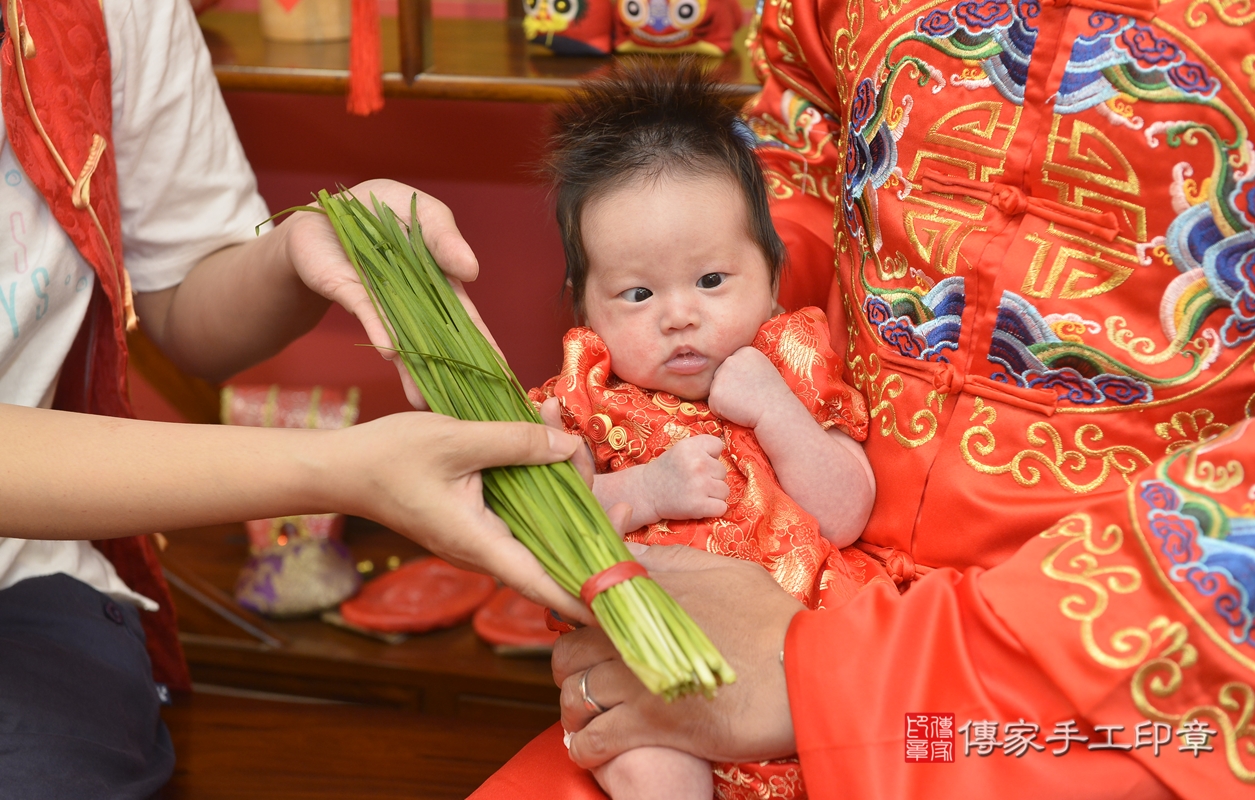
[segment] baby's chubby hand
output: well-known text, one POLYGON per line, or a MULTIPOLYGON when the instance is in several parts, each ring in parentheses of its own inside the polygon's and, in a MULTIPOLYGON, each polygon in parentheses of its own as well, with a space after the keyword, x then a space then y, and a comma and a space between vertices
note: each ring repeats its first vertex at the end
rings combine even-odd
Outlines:
POLYGON ((749 428, 756 428, 768 410, 794 397, 776 368, 762 352, 747 346, 736 351, 721 364, 714 374, 707 403, 713 412, 727 421, 749 428))
POLYGON ((678 441, 665 453, 645 466, 642 472, 645 494, 650 501, 653 520, 668 519, 686 520, 720 516, 726 513, 729 490, 726 480, 727 469, 719 459, 724 443, 713 435, 698 435, 678 441))

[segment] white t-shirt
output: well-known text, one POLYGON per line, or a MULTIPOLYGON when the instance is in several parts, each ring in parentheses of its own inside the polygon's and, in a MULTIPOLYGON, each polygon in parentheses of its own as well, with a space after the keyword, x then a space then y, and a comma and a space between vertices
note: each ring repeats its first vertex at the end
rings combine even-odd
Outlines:
MULTIPOLYGON (((221 247, 253 238, 255 226, 269 216, 219 91, 208 53, 190 5, 185 0, 103 0, 112 67, 113 145, 118 174, 124 259, 135 292, 158 291, 178 284, 198 261, 221 247)), ((50 405, 59 371, 85 316, 95 276, 16 161, 6 136, 0 144, 0 402, 34 407, 50 405)), ((109 595, 154 610, 155 603, 127 589, 109 562, 87 542, 40 541, 5 538, 0 514, 0 590, 26 578, 66 572, 109 595)))

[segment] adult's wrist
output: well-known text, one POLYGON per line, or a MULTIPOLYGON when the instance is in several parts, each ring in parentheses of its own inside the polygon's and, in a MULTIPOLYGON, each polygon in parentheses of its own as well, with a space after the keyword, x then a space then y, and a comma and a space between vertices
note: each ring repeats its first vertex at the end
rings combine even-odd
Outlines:
POLYGON ((293 279, 304 283, 297 268, 298 255, 295 232, 304 224, 309 224, 304 218, 317 212, 307 211, 295 211, 259 237, 259 241, 268 241, 280 257, 273 259, 272 264, 277 266, 293 279))
POLYGON ((308 285, 298 266, 299 255, 297 251, 301 244, 301 238, 309 239, 309 226, 318 225, 322 220, 314 219, 316 212, 298 211, 261 236, 258 241, 267 244, 270 249, 263 257, 264 263, 277 272, 279 279, 290 284, 299 292, 307 294, 302 303, 314 309, 321 308, 324 312, 334 301, 308 285))
POLYGON ((359 479, 365 476, 368 466, 356 463, 352 446, 353 428, 325 431, 295 431, 289 453, 291 485, 286 488, 300 507, 319 509, 317 513, 332 512, 371 517, 362 499, 375 493, 361 490, 359 479))
POLYGON ((811 616, 820 612, 801 610, 792 617, 786 630, 780 653, 781 667, 784 677, 789 712, 789 731, 791 738, 791 752, 798 752, 799 748, 796 720, 805 713, 805 707, 808 702, 813 702, 814 698, 807 699, 806 694, 801 687, 806 686, 808 671, 821 666, 809 663, 803 652, 802 638, 806 635, 803 629, 811 616))

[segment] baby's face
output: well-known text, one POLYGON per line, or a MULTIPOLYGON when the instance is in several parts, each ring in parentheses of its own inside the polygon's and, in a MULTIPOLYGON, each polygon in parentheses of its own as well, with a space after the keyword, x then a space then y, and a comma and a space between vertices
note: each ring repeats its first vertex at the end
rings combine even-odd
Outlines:
POLYGON ((728 177, 682 175, 632 183, 604 195, 586 206, 581 222, 589 268, 584 300, 588 325, 608 344, 613 372, 623 380, 643 388, 664 391, 689 400, 706 399, 715 370, 737 349, 751 344, 759 328, 772 314, 774 299, 766 258, 749 235, 748 209, 738 184, 728 177))

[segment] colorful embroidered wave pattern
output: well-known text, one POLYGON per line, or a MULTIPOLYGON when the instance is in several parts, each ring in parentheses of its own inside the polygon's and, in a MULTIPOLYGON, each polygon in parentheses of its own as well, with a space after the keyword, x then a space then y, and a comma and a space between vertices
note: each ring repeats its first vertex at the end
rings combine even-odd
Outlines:
POLYGON ((1158 469, 1160 478, 1142 481, 1137 490, 1150 540, 1157 548, 1167 575, 1183 593, 1203 599, 1229 642, 1247 649, 1249 655, 1255 656, 1255 518, 1225 507, 1212 496, 1191 490, 1171 477, 1172 463, 1186 461, 1190 454, 1180 454, 1158 469))
POLYGON ((904 76, 921 87, 930 87, 931 94, 938 94, 946 85, 941 70, 914 56, 906 56, 895 62, 889 62, 893 49, 892 45, 886 57, 885 79, 879 82, 864 77, 855 87, 850 109, 844 169, 844 192, 842 208, 848 231, 857 238, 863 239, 877 252, 881 245, 875 192, 896 176, 906 186, 899 194, 900 200, 911 192, 900 168, 898 143, 909 125, 914 102, 910 94, 904 95, 900 106, 893 104, 891 98, 897 81, 904 76))
POLYGON ((864 302, 864 314, 869 323, 873 325, 882 341, 903 356, 929 361, 948 362, 947 352, 957 351, 964 301, 964 282, 962 278, 951 277, 942 280, 922 296, 908 291, 893 293, 887 292, 869 293, 864 302))
MULTIPOLYGON (((1245 124, 1217 97, 1220 81, 1163 32, 1130 17, 1095 11, 1087 18, 1091 31, 1075 40, 1053 108, 1058 115, 1075 114, 1092 109, 1116 125, 1142 131, 1148 148, 1210 142, 1214 167, 1202 181, 1194 180, 1194 166, 1184 161, 1176 165, 1169 201, 1177 215, 1165 233, 1137 246, 1144 265, 1152 263, 1146 251, 1163 246, 1182 274, 1166 288, 1160 303, 1160 326, 1170 343, 1165 356, 1180 357, 1181 368, 1167 377, 1137 368, 1126 359, 1067 334, 1069 323, 1092 329, 1099 323, 1082 319, 1067 321, 1040 313, 1031 301, 1012 291, 1002 292, 989 359, 994 366, 991 378, 1021 387, 1054 391, 1061 403, 1090 406, 1102 404, 1132 405, 1155 400, 1155 387, 1188 384, 1217 359, 1219 347, 1231 348, 1255 338, 1255 158, 1245 124), (1206 107, 1233 128, 1227 139, 1213 126, 1196 122, 1157 122, 1150 124, 1126 109, 1136 102, 1206 107), (1203 325, 1214 311, 1229 306, 1233 315, 1216 331, 1203 325)), ((902 176, 897 145, 910 121, 913 98, 907 93, 896 106, 892 100, 895 83, 904 76, 935 94, 950 87, 972 90, 993 87, 1005 100, 1021 106, 1037 31, 1033 21, 1040 13, 1039 0, 964 0, 949 8, 936 8, 916 20, 914 31, 899 37, 888 47, 880 82, 866 77, 856 85, 850 105, 842 210, 848 231, 872 255, 881 249, 876 193, 896 174, 904 186, 897 196, 904 199, 913 188, 902 176), (941 68, 916 55, 893 55, 906 42, 919 42, 954 61, 980 65, 945 77, 941 68)), ((864 316, 886 346, 907 357, 939 362, 958 346, 965 291, 962 277, 948 277, 936 283, 913 269, 915 287, 876 286, 863 274, 864 316)))
POLYGON ((1024 388, 1047 389, 1055 392, 1062 401, 1090 406, 1108 401, 1124 405, 1153 400, 1153 391, 1148 381, 1119 372, 1127 368, 1099 350, 1060 337, 1052 323, 1056 321, 1042 316, 1033 305, 1020 296, 1008 291, 1002 295, 988 359, 996 366, 990 377, 996 380, 1024 388), (1059 363, 1079 363, 1085 364, 1085 373, 1072 366, 1055 367, 1059 363))

